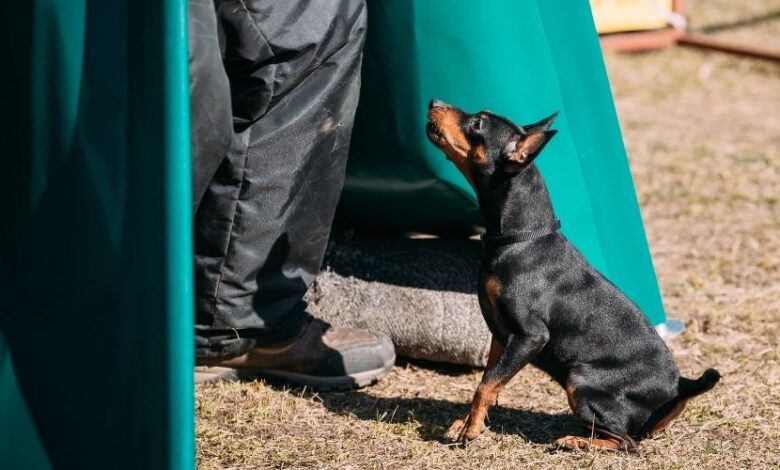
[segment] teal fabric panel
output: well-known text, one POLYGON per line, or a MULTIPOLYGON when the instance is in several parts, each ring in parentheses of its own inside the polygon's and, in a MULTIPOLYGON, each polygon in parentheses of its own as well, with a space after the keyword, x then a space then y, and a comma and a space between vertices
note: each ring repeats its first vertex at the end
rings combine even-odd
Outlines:
POLYGON ((468 233, 481 222, 474 195, 463 176, 426 139, 424 129, 428 100, 439 98, 471 112, 487 109, 522 123, 533 122, 559 109, 561 113, 553 126, 560 131, 536 161, 545 177, 566 235, 600 271, 625 291, 647 314, 655 325, 664 321, 665 317, 597 37, 588 3, 559 0, 508 0, 476 3, 464 0, 415 1, 411 0, 383 1, 369 0, 369 28, 363 68, 363 85, 353 138, 346 185, 339 212, 339 221, 364 230, 395 233, 417 231, 445 234, 468 233))
POLYGON ((31 460, 32 468, 49 464, 54 468, 194 468, 193 339, 190 174, 186 19, 185 0, 39 0, 31 2, 4 2, 0 9, 0 35, 10 83, 2 89, 1 129, 6 154, 0 202, 5 220, 0 236, 0 331, 5 340, 0 379, 12 388, 2 391, 27 407, 0 421, 0 436, 11 436, 10 446, 42 454, 31 460))
POLYGON ((52 468, 45 453, 22 394, 19 388, 10 354, 3 338, 0 333, 0 423, 5 423, 0 425, 0 452, 3 467, 13 469, 48 469, 52 468))

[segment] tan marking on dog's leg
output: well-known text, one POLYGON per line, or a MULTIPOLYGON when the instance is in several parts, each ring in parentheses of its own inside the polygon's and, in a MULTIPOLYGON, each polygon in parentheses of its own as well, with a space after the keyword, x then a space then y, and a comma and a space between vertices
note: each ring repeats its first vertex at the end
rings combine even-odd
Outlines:
POLYGON ((659 432, 665 428, 669 423, 681 414, 684 410, 688 400, 681 400, 672 408, 673 409, 657 423, 650 432, 650 434, 655 434, 659 432))
POLYGON ((453 422, 445 435, 453 441, 466 443, 477 438, 486 429, 485 422, 488 410, 495 402, 497 396, 504 384, 500 382, 481 381, 474 395, 469 413, 465 419, 459 419, 453 422))
MULTIPOLYGON (((503 353, 504 349, 504 345, 501 343, 493 336, 491 342, 487 363, 486 369, 492 369, 498 361, 503 353)), ((490 405, 494 406, 498 404, 498 394, 497 392, 495 401, 490 405)))
POLYGON ((622 442, 614 438, 588 438, 570 435, 558 439, 554 441, 554 445, 564 449, 572 450, 579 449, 586 449, 590 447, 608 450, 615 450, 622 449, 624 446, 622 442))
MULTIPOLYGON (((495 405, 498 394, 511 377, 507 377, 505 381, 485 380, 485 375, 494 368, 504 351, 504 346, 494 338, 491 341, 491 346, 487 368, 473 398, 470 411, 466 419, 454 421, 447 434, 451 438, 465 443, 478 437, 485 429, 485 420, 489 407, 495 405)), ((502 287, 497 277, 493 276, 485 276, 483 284, 484 291, 491 309, 498 310, 498 298, 501 293, 502 287)))
POLYGON ((574 395, 576 390, 575 389, 573 383, 571 379, 569 379, 566 384, 565 390, 566 392, 568 403, 573 412, 576 414, 576 400, 574 395))
POLYGON ((497 340, 494 334, 491 339, 491 343, 488 357, 486 369, 491 369, 497 362, 504 350, 504 345, 497 340))
POLYGON ((472 407, 467 419, 467 423, 462 436, 468 441, 475 439, 486 429, 485 422, 488 410, 495 402, 498 394, 504 385, 499 382, 482 382, 478 387, 472 402, 472 407))

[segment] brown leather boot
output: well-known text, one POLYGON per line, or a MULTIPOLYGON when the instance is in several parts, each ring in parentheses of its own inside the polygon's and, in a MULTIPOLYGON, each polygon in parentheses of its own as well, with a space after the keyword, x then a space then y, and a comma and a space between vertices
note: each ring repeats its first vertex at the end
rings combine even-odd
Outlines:
POLYGON ((258 377, 269 377, 300 385, 305 385, 321 391, 354 389, 373 384, 388 374, 395 361, 395 353, 393 345, 389 338, 382 334, 360 329, 332 327, 328 324, 317 319, 311 319, 296 338, 282 342, 256 346, 243 355, 227 358, 197 359, 196 374, 196 383, 214 381, 248 379, 258 377))

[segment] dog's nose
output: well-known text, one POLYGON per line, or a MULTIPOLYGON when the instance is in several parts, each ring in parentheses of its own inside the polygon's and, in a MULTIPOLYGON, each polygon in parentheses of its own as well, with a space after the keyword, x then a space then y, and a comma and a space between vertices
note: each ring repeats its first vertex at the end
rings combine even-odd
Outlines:
POLYGON ((440 100, 434 99, 430 101, 429 105, 429 109, 447 107, 447 103, 444 102, 440 100))

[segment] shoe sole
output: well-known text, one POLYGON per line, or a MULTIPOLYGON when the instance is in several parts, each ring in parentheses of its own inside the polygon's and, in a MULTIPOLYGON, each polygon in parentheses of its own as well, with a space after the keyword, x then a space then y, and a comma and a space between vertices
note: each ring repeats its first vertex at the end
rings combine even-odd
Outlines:
POLYGON ((271 379, 277 379, 287 383, 310 387, 316 391, 326 392, 331 391, 345 391, 357 389, 372 385, 388 375, 395 363, 395 355, 388 362, 381 367, 376 369, 361 372, 344 376, 330 377, 321 377, 279 370, 269 370, 255 371, 255 377, 263 377, 271 379))
POLYGON ((223 382, 234 382, 240 380, 238 369, 214 366, 195 366, 195 375, 194 380, 195 384, 223 382))
POLYGON ((310 387, 316 391, 324 392, 333 391, 345 391, 357 389, 372 385, 388 375, 395 363, 396 356, 394 354, 382 367, 345 376, 325 377, 315 376, 280 370, 239 369, 213 366, 196 366, 195 371, 195 383, 233 382, 243 380, 253 380, 260 377, 274 380, 278 380, 290 384, 310 387))

